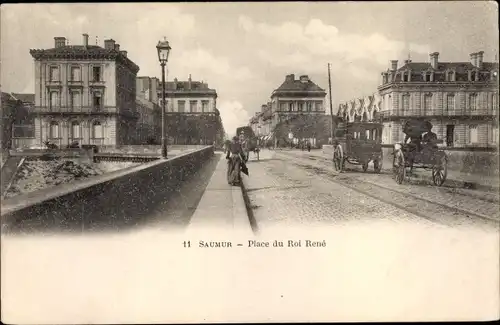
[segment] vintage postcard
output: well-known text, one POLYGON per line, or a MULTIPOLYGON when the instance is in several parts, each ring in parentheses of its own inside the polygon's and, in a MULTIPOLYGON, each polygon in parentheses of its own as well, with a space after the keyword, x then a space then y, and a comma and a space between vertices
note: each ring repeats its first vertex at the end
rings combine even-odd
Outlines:
POLYGON ((499 255, 500 251, 499 174, 499 60, 498 3, 489 1, 299 2, 249 2, 10 4, 1 5, 1 321, 10 324, 98 324, 153 323, 455 321, 495 320, 500 317, 499 255))

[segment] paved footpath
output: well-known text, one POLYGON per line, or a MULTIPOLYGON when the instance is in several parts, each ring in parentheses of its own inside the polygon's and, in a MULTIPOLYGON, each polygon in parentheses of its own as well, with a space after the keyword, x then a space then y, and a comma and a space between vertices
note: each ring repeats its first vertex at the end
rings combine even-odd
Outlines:
POLYGON ((189 226, 187 230, 189 234, 205 234, 216 235, 221 232, 234 232, 251 234, 251 228, 247 214, 242 192, 240 186, 232 186, 227 183, 227 162, 225 155, 221 155, 220 159, 192 218, 189 226))

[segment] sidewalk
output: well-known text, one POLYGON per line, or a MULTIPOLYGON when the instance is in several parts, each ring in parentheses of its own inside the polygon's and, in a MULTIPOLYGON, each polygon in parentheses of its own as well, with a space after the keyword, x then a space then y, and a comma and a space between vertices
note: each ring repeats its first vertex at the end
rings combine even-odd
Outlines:
MULTIPOLYGON (((487 177, 482 175, 465 173, 458 171, 448 169, 446 183, 450 184, 456 187, 460 187, 493 191, 500 191, 499 177, 487 177)), ((302 158, 307 158, 312 157, 330 162, 332 161, 332 157, 327 156, 321 149, 317 149, 310 152, 298 150, 290 150, 284 151, 288 154, 292 154, 302 158)), ((414 177, 432 181, 431 171, 414 169, 414 177)), ((384 159, 383 170, 387 171, 391 171, 392 167, 391 165, 387 163, 387 159, 384 159)), ((370 163, 369 170, 371 167, 370 163)))
POLYGON ((247 213, 241 187, 237 186, 230 186, 227 182, 227 162, 223 154, 221 157, 191 220, 187 230, 189 234, 201 233, 205 233, 215 237, 222 232, 228 231, 251 235, 252 231, 249 219, 247 213))

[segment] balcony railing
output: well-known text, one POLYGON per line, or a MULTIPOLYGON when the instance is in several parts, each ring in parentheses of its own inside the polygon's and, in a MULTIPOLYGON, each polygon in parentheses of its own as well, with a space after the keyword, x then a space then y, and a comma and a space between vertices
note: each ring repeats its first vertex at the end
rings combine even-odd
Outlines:
POLYGON ((103 106, 99 107, 93 106, 36 106, 31 108, 31 112, 35 113, 44 114, 58 114, 71 113, 75 114, 88 113, 117 113, 117 112, 115 107, 109 107, 103 106))
POLYGON ((454 116, 459 116, 468 117, 475 116, 479 117, 483 116, 485 117, 498 116, 498 110, 492 108, 486 109, 478 109, 474 110, 470 109, 448 109, 444 108, 442 109, 431 109, 427 110, 421 109, 399 110, 394 110, 382 111, 378 113, 379 117, 383 119, 395 118, 400 117, 431 117, 454 116))
POLYGON ((104 143, 104 138, 90 138, 90 144, 93 145, 103 145, 104 143))
POLYGON ((68 80, 67 82, 68 86, 77 87, 82 87, 83 85, 83 81, 81 80, 68 80))
POLYGON ((92 79, 90 80, 89 81, 89 86, 94 87, 104 87, 105 85, 105 81, 103 80, 96 80, 92 79))

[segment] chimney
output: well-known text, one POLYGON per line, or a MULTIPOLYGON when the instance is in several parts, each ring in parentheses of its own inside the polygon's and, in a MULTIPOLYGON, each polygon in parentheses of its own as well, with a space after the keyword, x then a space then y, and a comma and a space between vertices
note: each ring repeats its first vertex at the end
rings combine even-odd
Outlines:
POLYGON ((439 54, 438 52, 434 52, 429 55, 430 57, 430 62, 433 69, 437 69, 438 67, 438 58, 439 54))
POLYGON ((474 66, 476 66, 476 53, 471 53, 470 56, 470 63, 474 66))
POLYGON ((119 53, 125 57, 127 57, 127 53, 129 52, 126 51, 120 51, 119 53))
POLYGON ((192 85, 191 74, 189 74, 188 83, 188 89, 190 90, 192 89, 192 85))
POLYGON ((177 86, 178 80, 177 78, 174 78, 174 81, 173 90, 177 90, 177 86))
POLYGON ((391 62, 391 69, 392 71, 396 71, 397 69, 398 64, 398 60, 393 60, 389 61, 391 62))
POLYGON ((264 103, 261 107, 261 112, 263 112, 267 110, 267 105, 265 104, 264 103))
POLYGON ((295 79, 295 75, 293 74, 289 74, 291 75, 287 75, 285 79, 285 81, 293 82, 295 79))
POLYGON ((300 77, 300 81, 303 83, 307 83, 309 80, 308 75, 303 75, 301 76, 300 77))
POLYGON ((64 37, 54 37, 55 43, 55 48, 57 48, 64 47, 66 44, 66 38, 64 37))
POLYGON ((405 65, 410 63, 413 61, 410 59, 408 59, 404 61, 405 65))
POLYGON ((86 34, 82 34, 83 38, 83 45, 86 47, 88 47, 89 35, 85 33, 86 34))
POLYGON ((476 63, 478 68, 481 69, 483 68, 483 59, 484 51, 481 51, 476 53, 476 63))
POLYGON ((119 44, 115 44, 114 49, 119 52, 120 52, 120 45, 119 44))
POLYGON ((104 41, 104 48, 107 50, 113 50, 115 47, 115 40, 111 39, 109 39, 104 41))

